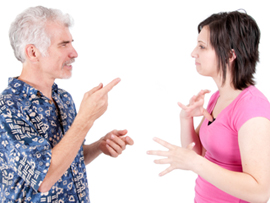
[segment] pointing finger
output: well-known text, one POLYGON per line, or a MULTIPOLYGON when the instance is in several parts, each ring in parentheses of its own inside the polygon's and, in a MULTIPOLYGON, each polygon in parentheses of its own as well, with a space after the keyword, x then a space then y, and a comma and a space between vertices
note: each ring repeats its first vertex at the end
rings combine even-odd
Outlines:
POLYGON ((117 78, 115 79, 105 86, 104 87, 102 90, 104 93, 105 94, 107 94, 114 86, 118 84, 121 80, 120 78, 117 78))

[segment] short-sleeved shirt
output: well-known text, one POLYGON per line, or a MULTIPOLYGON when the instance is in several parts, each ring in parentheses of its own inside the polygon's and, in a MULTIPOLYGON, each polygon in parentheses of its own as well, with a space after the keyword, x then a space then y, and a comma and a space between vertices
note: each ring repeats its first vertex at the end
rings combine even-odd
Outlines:
POLYGON ((52 97, 56 105, 39 91, 31 86, 15 78, 10 78, 8 86, 0 96, 0 202, 16 202, 35 203, 39 202, 54 203, 62 203, 75 202, 86 203, 90 202, 87 179, 82 146, 71 165, 63 175, 52 187, 47 193, 40 193, 38 189, 46 175, 50 165, 52 148, 59 143, 74 121, 76 114, 75 106, 71 96, 68 92, 58 88, 55 83, 52 87, 52 97))
MULTIPOLYGON (((266 97, 254 86, 250 86, 245 89, 224 109, 220 113, 216 118, 214 122, 209 125, 207 120, 205 119, 201 126, 199 134, 203 146, 206 150, 205 158, 222 167, 231 171, 242 172, 241 158, 238 140, 238 132, 242 125, 251 118, 260 117, 266 118, 270 120, 270 104, 266 97)), ((196 195, 195 198, 195 202, 200 203, 210 202, 227 203, 242 203, 246 202, 230 195, 222 191, 199 176, 197 177, 195 191, 196 195)), ((213 110, 219 97, 219 92, 215 92, 211 97, 207 109, 210 114, 213 110)))

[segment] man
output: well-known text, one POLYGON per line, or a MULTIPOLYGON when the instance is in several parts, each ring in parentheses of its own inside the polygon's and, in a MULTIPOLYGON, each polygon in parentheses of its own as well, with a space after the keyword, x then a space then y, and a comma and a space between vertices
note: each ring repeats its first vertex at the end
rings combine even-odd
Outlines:
POLYGON ((102 153, 115 157, 122 153, 127 144, 132 146, 133 140, 127 136, 127 130, 115 130, 109 133, 98 141, 89 145, 84 145, 85 136, 96 120, 106 111, 108 103, 108 92, 120 81, 119 77, 104 87, 100 84, 85 94, 77 115, 74 103, 69 93, 59 88, 54 82, 56 78, 71 78, 72 64, 78 55, 72 45, 73 40, 68 28, 71 26, 70 16, 62 14, 59 10, 49 9, 40 6, 28 9, 19 15, 12 24, 10 30, 10 39, 16 58, 22 62, 23 68, 20 77, 9 79, 9 84, 0 97, 0 181, 1 185, 0 192, 0 199, 4 202, 53 202, 57 203, 76 202, 90 202, 87 181, 85 165, 89 163, 102 153))

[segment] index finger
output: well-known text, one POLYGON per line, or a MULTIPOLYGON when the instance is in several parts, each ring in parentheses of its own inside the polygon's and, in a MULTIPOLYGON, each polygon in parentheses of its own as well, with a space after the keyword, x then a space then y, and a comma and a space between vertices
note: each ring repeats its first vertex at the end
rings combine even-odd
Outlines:
POLYGON ((124 130, 114 130, 111 132, 117 136, 122 136, 126 135, 128 131, 126 129, 124 130))
POLYGON ((199 97, 204 96, 206 96, 204 95, 211 92, 211 91, 207 89, 203 90, 201 90, 197 95, 195 100, 197 100, 199 97))
POLYGON ((211 92, 210 90, 206 89, 205 90, 201 90, 199 94, 204 95, 211 92))
POLYGON ((156 137, 154 137, 153 140, 160 144, 168 149, 172 149, 170 150, 174 149, 174 145, 171 144, 163 140, 156 137))
POLYGON ((114 86, 118 84, 121 80, 120 78, 117 78, 115 79, 109 83, 105 86, 104 86, 102 90, 105 94, 109 92, 114 86))

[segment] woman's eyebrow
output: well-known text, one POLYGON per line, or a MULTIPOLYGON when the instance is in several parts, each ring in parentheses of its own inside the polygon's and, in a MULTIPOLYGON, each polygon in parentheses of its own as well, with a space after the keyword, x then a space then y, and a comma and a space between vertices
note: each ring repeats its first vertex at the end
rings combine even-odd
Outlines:
POLYGON ((198 43, 208 44, 204 42, 205 41, 198 40, 198 43))

